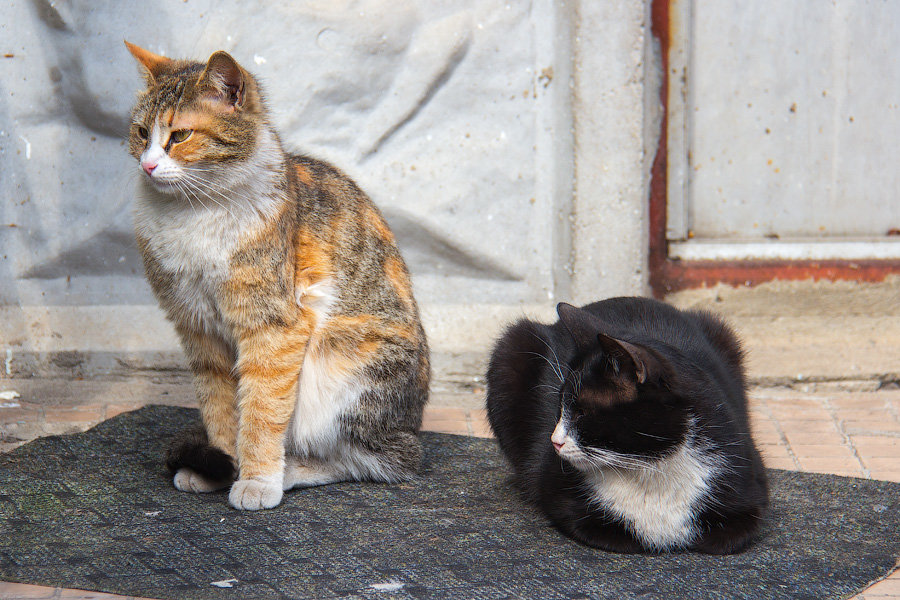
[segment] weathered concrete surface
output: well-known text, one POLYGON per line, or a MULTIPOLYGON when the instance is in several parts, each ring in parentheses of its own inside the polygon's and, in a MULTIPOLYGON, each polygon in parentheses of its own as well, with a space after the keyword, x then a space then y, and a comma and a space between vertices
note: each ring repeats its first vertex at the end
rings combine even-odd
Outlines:
MULTIPOLYGON (((750 289, 721 286, 710 289, 686 291, 670 296, 668 301, 681 308, 703 308, 719 313, 729 321, 746 344, 750 379, 759 384, 796 385, 823 384, 862 389, 894 384, 900 380, 900 277, 876 285, 851 282, 775 282, 750 289)), ((172 328, 155 306, 103 306, 99 307, 41 307, 20 312, 17 307, 0 308, 0 337, 6 344, 0 359, 0 378, 126 376, 138 373, 184 372, 185 364, 172 328)), ((422 317, 434 354, 435 392, 465 395, 480 385, 493 342, 506 326, 522 316, 549 323, 555 320, 554 302, 513 306, 503 304, 435 305, 423 307, 422 317)))
POLYGON ((836 381, 879 382, 885 385, 896 384, 900 379, 900 277, 893 277, 882 283, 872 284, 853 282, 772 282, 753 288, 732 288, 722 285, 710 289, 685 291, 669 296, 668 301, 681 308, 704 308, 724 315, 743 339, 747 350, 750 376, 756 381, 775 383, 794 383, 836 381))

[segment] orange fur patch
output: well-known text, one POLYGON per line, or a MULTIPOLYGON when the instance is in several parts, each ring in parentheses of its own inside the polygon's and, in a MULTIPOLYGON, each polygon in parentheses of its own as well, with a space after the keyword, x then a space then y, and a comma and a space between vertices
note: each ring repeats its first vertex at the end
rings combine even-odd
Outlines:
POLYGON ((301 182, 309 186, 313 185, 313 178, 311 172, 305 166, 301 165, 295 165, 295 169, 298 177, 301 182))
POLYGON ((168 154, 174 159, 185 163, 201 161, 205 158, 205 154, 206 146, 204 142, 205 136, 201 133, 195 131, 188 139, 180 143, 173 145, 168 154))
POLYGON ((391 284, 400 299, 407 307, 411 307, 413 303, 413 299, 410 278, 403 264, 399 258, 395 257, 389 257, 385 262, 384 268, 386 277, 391 284))
POLYGON ((292 329, 274 326, 249 329, 240 332, 238 341, 240 357, 236 366, 239 375, 240 421, 238 440, 238 455, 240 459, 240 477, 244 479, 261 475, 272 475, 280 468, 284 453, 284 435, 294 409, 296 390, 303 358, 306 351, 311 324, 300 320, 292 329))
POLYGON ((177 326, 188 360, 195 375, 195 381, 202 420, 212 445, 233 456, 237 453, 236 445, 238 422, 236 400, 236 381, 232 373, 233 364, 228 347, 219 339, 177 326))
POLYGON ((365 218, 367 223, 377 234, 382 239, 388 241, 393 244, 395 239, 394 235, 387 225, 383 218, 374 210, 370 209, 366 210, 365 218))
POLYGON ((295 240, 295 274, 294 279, 295 289, 302 289, 307 288, 332 276, 331 257, 334 253, 334 248, 324 243, 313 235, 309 229, 303 228, 297 232, 295 240))

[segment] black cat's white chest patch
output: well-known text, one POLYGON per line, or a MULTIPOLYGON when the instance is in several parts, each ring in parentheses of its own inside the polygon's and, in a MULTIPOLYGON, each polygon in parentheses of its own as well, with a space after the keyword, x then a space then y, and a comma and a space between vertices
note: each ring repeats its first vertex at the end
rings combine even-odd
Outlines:
POLYGON ((661 550, 688 546, 697 537, 696 518, 709 495, 713 480, 723 467, 722 460, 689 439, 674 452, 664 458, 646 462, 644 465, 631 467, 611 466, 585 472, 592 503, 599 506, 618 518, 646 547, 661 550))

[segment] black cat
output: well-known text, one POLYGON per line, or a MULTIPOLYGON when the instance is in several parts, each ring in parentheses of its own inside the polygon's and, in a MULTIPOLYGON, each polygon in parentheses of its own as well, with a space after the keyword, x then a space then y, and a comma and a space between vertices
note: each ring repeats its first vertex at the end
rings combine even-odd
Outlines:
POLYGON ((562 303, 556 307, 561 321, 549 326, 522 319, 508 329, 495 346, 487 374, 487 407, 490 424, 524 491, 563 533, 583 543, 616 552, 655 552, 685 548, 719 555, 743 551, 752 540, 769 500, 765 471, 749 432, 742 354, 737 338, 721 320, 707 313, 680 310, 646 298, 614 298, 578 308, 562 303))

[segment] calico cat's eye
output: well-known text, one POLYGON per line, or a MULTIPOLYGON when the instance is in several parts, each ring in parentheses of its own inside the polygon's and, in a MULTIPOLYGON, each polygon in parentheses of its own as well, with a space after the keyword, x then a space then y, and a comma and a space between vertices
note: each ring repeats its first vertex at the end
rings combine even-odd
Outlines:
POLYGON ((144 127, 139 125, 138 129, 138 133, 139 137, 143 139, 147 139, 149 134, 148 130, 144 127))
POLYGON ((181 130, 176 130, 171 133, 170 138, 173 143, 180 143, 188 139, 192 134, 192 130, 186 129, 181 130))

